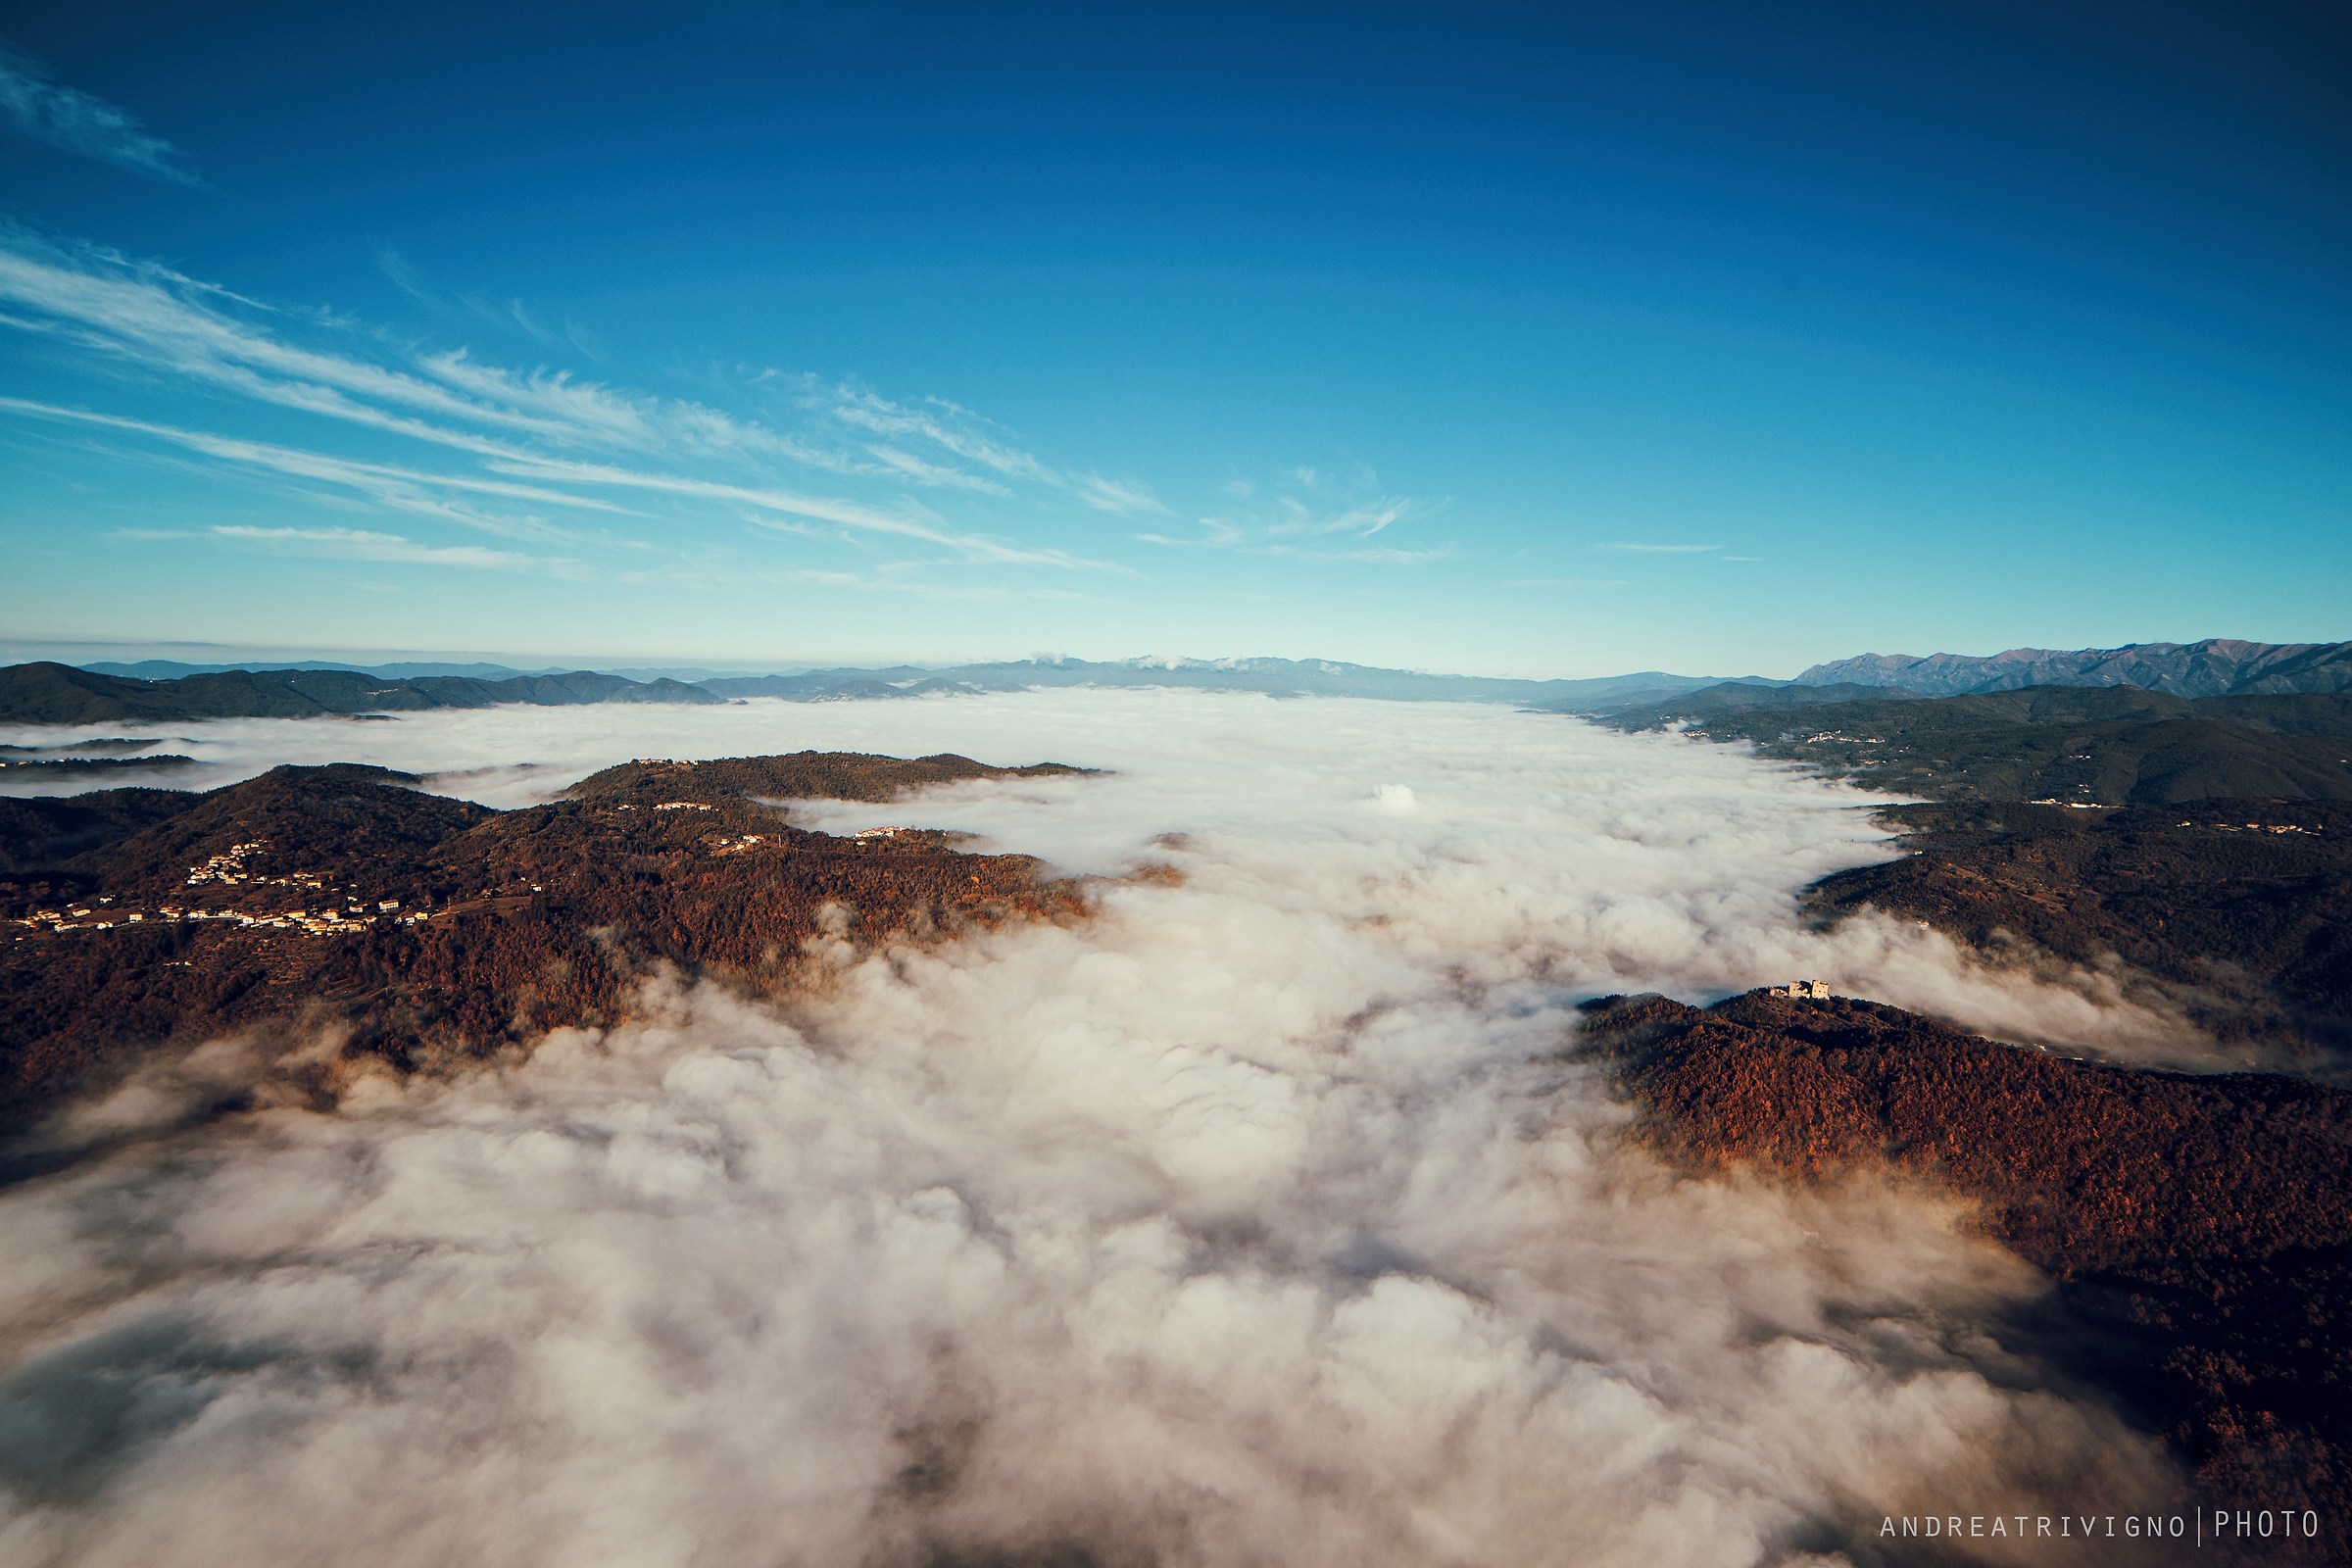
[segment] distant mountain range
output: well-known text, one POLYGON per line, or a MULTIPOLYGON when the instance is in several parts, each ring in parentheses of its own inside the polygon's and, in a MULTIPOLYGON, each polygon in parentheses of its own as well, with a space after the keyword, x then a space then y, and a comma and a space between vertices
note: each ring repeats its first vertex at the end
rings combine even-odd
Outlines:
MULTIPOLYGON (((253 660, 229 662, 196 663, 161 659, 132 662, 93 661, 74 666, 93 672, 143 680, 169 680, 191 675, 260 669, 309 671, 356 671, 389 679, 407 680, 422 677, 458 677, 496 680, 524 676, 556 676, 573 672, 573 667, 560 664, 526 667, 484 662, 408 661, 365 664, 346 660, 270 661, 253 660)), ((642 683, 664 679, 688 683, 723 676, 760 672, 741 667, 609 664, 599 671, 642 683)))
POLYGON ((2227 639, 2211 639, 2187 644, 2148 643, 2099 650, 2061 651, 2023 648, 1989 656, 1936 655, 1865 655, 1812 666, 1794 678, 1798 686, 1852 685, 1900 688, 1923 696, 1955 696, 2043 686, 2133 686, 2188 698, 2352 692, 2352 642, 2277 645, 2227 639))
MULTIPOLYGON (((362 668, 314 664, 263 669, 176 666, 161 661, 126 667, 150 672, 137 677, 50 662, 0 667, 0 722, 73 724, 249 716, 318 716, 516 704, 549 706, 607 703, 712 704, 760 697, 808 702, 907 698, 1055 687, 1176 687, 1275 695, 1499 702, 1566 710, 1585 705, 1662 701, 1720 681, 1654 671, 1584 680, 1515 680, 1388 669, 1328 661, 1143 659, 1118 662, 1037 660, 932 668, 907 665, 709 678, 691 683, 662 675, 643 681, 605 671, 521 672, 495 665, 443 666, 399 664, 362 668), (435 668, 463 668, 470 673, 416 673, 435 668)), ((1768 684, 1751 677, 1729 685, 1768 684)))
POLYGON ((314 661, 260 669, 153 661, 81 666, 43 662, 0 668, 0 723, 97 723, 241 716, 311 716, 518 704, 545 706, 607 703, 705 704, 761 698, 807 702, 891 699, 1060 687, 1159 687, 1390 700, 1494 702, 1572 713, 1610 713, 1679 703, 1703 690, 1712 710, 1776 708, 1845 700, 1972 695, 2039 686, 2136 687, 2185 698, 2352 692, 2352 643, 2277 645, 2216 639, 2068 652, 2023 649, 1992 656, 1864 656, 1812 666, 1791 682, 1757 676, 1710 677, 1648 671, 1588 679, 1506 679, 1396 669, 1321 660, 1143 658, 1111 662, 1050 658, 945 666, 838 667, 774 673, 714 673, 707 669, 525 670, 493 663, 399 662, 362 666, 314 661))
POLYGON ((554 706, 617 702, 713 704, 725 700, 698 687, 664 679, 646 684, 591 671, 491 680, 448 676, 399 680, 349 669, 234 670, 194 674, 169 680, 145 680, 103 674, 63 664, 39 662, 0 668, 0 722, 68 724, 184 720, 228 717, 303 717, 452 708, 483 708, 508 703, 554 706))

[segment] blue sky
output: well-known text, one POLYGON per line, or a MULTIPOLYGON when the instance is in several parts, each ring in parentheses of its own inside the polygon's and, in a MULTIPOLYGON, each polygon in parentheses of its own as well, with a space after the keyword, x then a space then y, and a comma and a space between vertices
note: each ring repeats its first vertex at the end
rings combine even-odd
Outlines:
POLYGON ((1779 674, 1842 654, 2352 636, 2352 45, 2327 7, 1471 7, 121 6, 14 8, 0 81, 0 546, 9 564, 5 652, 142 643, 766 663, 1156 653, 1313 656, 1480 672, 1590 674, 1641 667, 1779 674))

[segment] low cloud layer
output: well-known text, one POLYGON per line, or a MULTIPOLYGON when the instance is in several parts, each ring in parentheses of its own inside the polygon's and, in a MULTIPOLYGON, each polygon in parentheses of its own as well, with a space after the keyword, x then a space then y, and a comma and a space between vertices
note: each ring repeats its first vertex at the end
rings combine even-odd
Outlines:
POLYGON ((935 952, 842 956, 823 993, 782 1014, 690 988, 613 1035, 556 1038, 526 1066, 450 1086, 367 1084, 334 1115, 283 1108, 139 1145, 0 1196, 0 1399, 1 1558, 36 1563, 1789 1563, 1818 1561, 1884 1513, 2119 1505, 2163 1480, 2158 1462, 2101 1412, 2064 1400, 1970 1327, 2039 1288, 1931 1196, 1864 1185, 1808 1195, 1671 1178, 1621 1141, 1622 1107, 1561 1050, 1581 995, 1650 986, 1694 996, 1807 971, 1890 999, 2090 1013, 2077 992, 2006 989, 1907 929, 1824 938, 1797 926, 1795 888, 1886 851, 1846 795, 1716 750, 1494 710, 1075 691, 964 702, 426 715, 395 724, 218 726, 213 755, 259 764, 289 741, 450 774, 445 786, 509 804, 616 757, 840 747, 1107 764, 1117 777, 977 785, 895 808, 822 808, 825 821, 955 825, 1088 872, 1165 860, 1186 875, 1111 887, 1090 925, 1008 929, 935 952))

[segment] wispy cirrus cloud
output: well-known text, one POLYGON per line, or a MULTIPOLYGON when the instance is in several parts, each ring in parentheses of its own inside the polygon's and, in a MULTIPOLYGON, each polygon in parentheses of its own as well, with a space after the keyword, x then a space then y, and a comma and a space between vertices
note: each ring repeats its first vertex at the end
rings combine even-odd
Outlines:
POLYGON ((896 594, 931 600, 985 603, 1002 603, 1019 600, 1072 602, 1086 597, 1070 590, 1046 587, 936 582, 875 574, 801 568, 762 574, 770 581, 799 583, 857 593, 896 594))
POLYGON ((85 92, 54 81, 39 63, 0 42, 0 116, 23 136, 150 177, 190 185, 203 183, 195 174, 173 161, 181 155, 171 143, 147 130, 130 112, 85 92))
POLYGON ((1165 511, 1143 487, 1047 464, 946 399, 896 402, 866 388, 798 377, 795 406, 813 422, 798 430, 698 401, 636 392, 556 368, 504 367, 466 347, 426 349, 320 313, 275 309, 154 263, 0 226, 0 324, 50 341, 85 367, 125 367, 146 386, 177 384, 320 419, 318 441, 261 440, 26 399, 0 399, 0 412, 175 447, 208 460, 335 489, 368 506, 515 537, 583 542, 540 514, 563 509, 643 520, 651 538, 603 537, 598 544, 642 548, 717 511, 773 538, 902 538, 934 547, 948 562, 993 568, 1127 572, 1132 568, 1054 545, 1031 543, 951 520, 909 492, 944 491, 1006 501, 1055 493, 1093 512, 1165 511), (788 477, 793 470, 856 479, 886 493, 870 497, 819 493, 788 477), (438 456, 394 462, 335 447, 409 440, 438 456), (614 490, 647 498, 645 511, 615 504, 614 490))
POLYGON ((564 562, 476 546, 429 546, 401 535, 353 528, 240 525, 217 525, 205 530, 209 536, 290 554, 390 564, 433 565, 497 570, 546 570, 562 568, 564 562))
POLYGON ((849 501, 677 475, 648 473, 617 466, 559 459, 509 458, 490 465, 499 471, 567 483, 633 488, 726 503, 798 519, 834 524, 846 530, 915 539, 948 549, 965 560, 1006 564, 1044 565, 1067 569, 1127 570, 1109 563, 1085 559, 1060 550, 1026 547, 983 536, 948 530, 923 516, 890 512, 849 501))
POLYGON ((556 442, 577 442, 583 432, 562 421, 473 399, 429 378, 352 355, 300 347, 255 317, 266 309, 156 264, 134 261, 109 249, 59 247, 23 233, 0 234, 0 303, 11 309, 6 323, 118 360, 283 407, 481 454, 508 450, 484 431, 556 442))
POLYGON ((1443 559, 1451 554, 1450 547, 1441 547, 1419 550, 1407 550, 1391 547, 1373 547, 1349 549, 1326 549, 1277 544, 1255 548, 1251 553, 1292 560, 1322 563, 1348 563, 1398 565, 1420 564, 1443 559))
POLYGON ((810 380, 811 404, 826 410, 838 422, 887 437, 919 439, 1006 477, 1050 483, 1053 473, 1038 458, 986 434, 970 412, 943 399, 930 399, 919 405, 899 404, 863 388, 845 384, 825 385, 810 380))
POLYGON ((520 299, 494 300, 477 293, 448 295, 432 286, 421 269, 395 251, 386 248, 377 253, 378 268, 387 280, 437 317, 462 323, 488 324, 504 333, 517 331, 544 348, 576 354, 592 362, 601 362, 605 355, 590 333, 577 322, 566 320, 560 332, 540 319, 539 314, 520 299))
POLYGON ((1348 534, 1366 538, 1430 510, 1430 504, 1408 497, 1390 497, 1352 505, 1334 512, 1319 512, 1295 497, 1282 497, 1280 503, 1288 517, 1271 525, 1267 531, 1273 536, 1348 534))
MULTIPOLYGON (((910 441, 926 445, 1001 479, 1028 482, 1059 489, 1096 510, 1120 514, 1163 514, 1168 509, 1140 484, 1054 466, 993 433, 976 414, 945 399, 933 398, 910 404, 894 401, 860 386, 804 377, 803 403, 843 426, 884 439, 865 450, 881 461, 895 465, 908 462, 908 455, 886 443, 910 441)), ((990 482, 962 469, 933 463, 934 481, 986 489, 990 482)))
POLYGON ((1679 555, 1707 554, 1720 551, 1723 547, 1717 544, 1662 543, 1616 541, 1595 544, 1593 548, 1597 550, 1622 553, 1679 555))
MULTIPOLYGON (((1439 511, 1445 503, 1407 496, 1377 495, 1346 500, 1320 500, 1321 493, 1334 488, 1329 474, 1302 465, 1282 477, 1285 487, 1257 501, 1260 486, 1247 478, 1227 482, 1226 495, 1250 507, 1197 518, 1200 533, 1186 537, 1155 530, 1132 535, 1139 542, 1164 547, 1215 549, 1310 563, 1414 565, 1445 558, 1452 552, 1449 545, 1409 548, 1387 545, 1348 544, 1348 540, 1368 540, 1396 526, 1424 519, 1439 511)), ((1362 483, 1376 483, 1376 475, 1365 472, 1362 483)))
POLYGON ((0 410, 46 419, 146 436, 227 462, 353 490, 390 509, 433 516, 517 537, 564 538, 537 517, 486 514, 450 500, 449 495, 481 496, 579 510, 620 514, 625 510, 607 501, 509 479, 438 472, 342 458, 308 450, 217 435, 151 421, 0 396, 0 410))
POLYGON ((1130 482, 1113 480, 1093 474, 1074 474, 1066 477, 1065 485, 1084 503, 1100 511, 1122 514, 1164 514, 1169 510, 1143 486, 1130 482))
POLYGON ((891 471, 925 485, 958 488, 1007 498, 1013 493, 1008 486, 951 466, 937 463, 893 446, 878 445, 868 448, 874 459, 891 471))

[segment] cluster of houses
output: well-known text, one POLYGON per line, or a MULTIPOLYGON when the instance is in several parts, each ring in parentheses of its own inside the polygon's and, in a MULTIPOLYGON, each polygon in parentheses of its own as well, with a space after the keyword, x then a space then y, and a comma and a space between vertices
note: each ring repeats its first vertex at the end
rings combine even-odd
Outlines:
POLYGON ((227 885, 244 884, 305 887, 316 890, 323 887, 322 878, 317 872, 297 871, 278 877, 260 877, 249 871, 245 864, 246 856, 268 848, 267 841, 253 841, 238 844, 189 869, 184 885, 197 886, 211 881, 227 885))
POLYGON ((764 841, 765 835, 747 834, 739 836, 710 835, 703 841, 716 855, 736 854, 749 850, 764 841))
POLYGON ((426 911, 401 912, 401 900, 376 900, 372 908, 358 900, 341 908, 295 909, 260 914, 221 908, 187 908, 166 904, 152 916, 145 912, 113 909, 111 899, 100 899, 94 905, 35 910, 12 922, 27 928, 60 933, 87 930, 103 931, 149 923, 225 921, 242 928, 296 930, 315 936, 353 931, 381 922, 417 923, 432 918, 426 911))
POLYGON ((1829 1000, 1833 994, 1828 982, 1817 980, 1796 980, 1785 986, 1771 988, 1768 994, 1774 998, 1794 999, 1829 1000))
POLYGON ((240 883, 250 880, 250 874, 245 867, 246 856, 267 848, 266 841, 252 841, 233 845, 229 850, 216 855, 199 864, 190 868, 185 880, 186 885, 193 886, 208 882, 240 883))
MULTIPOLYGON (((347 899, 342 905, 256 913, 231 908, 194 907, 165 903, 153 913, 116 908, 113 896, 98 896, 87 903, 36 909, 11 922, 29 930, 56 933, 114 930, 151 923, 229 922, 237 927, 299 931, 312 936, 354 931, 380 923, 417 923, 432 918, 426 911, 403 912, 401 899, 347 899)), ((267 848, 266 840, 240 843, 189 868, 182 885, 196 887, 208 884, 296 887, 323 891, 324 880, 318 872, 298 871, 275 877, 258 876, 245 864, 248 857, 267 848)))

